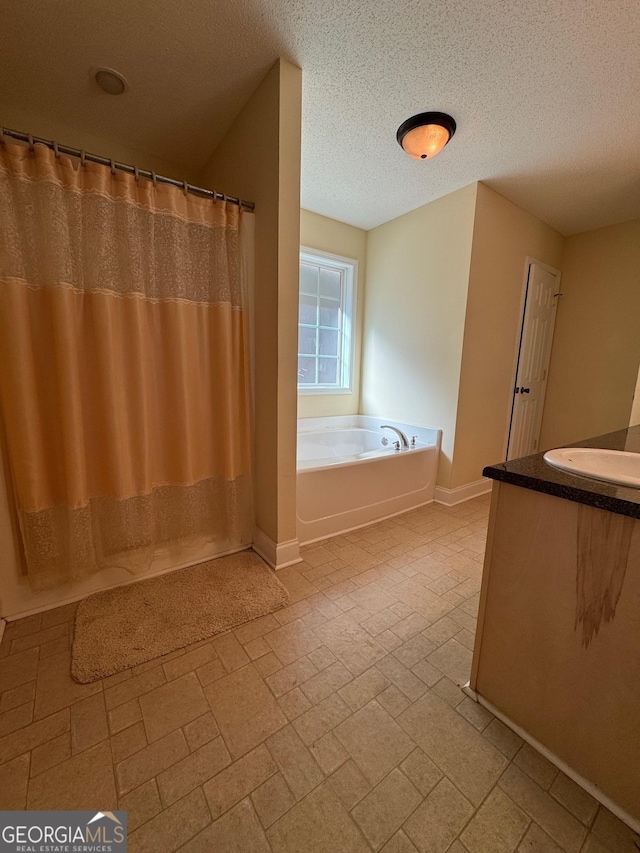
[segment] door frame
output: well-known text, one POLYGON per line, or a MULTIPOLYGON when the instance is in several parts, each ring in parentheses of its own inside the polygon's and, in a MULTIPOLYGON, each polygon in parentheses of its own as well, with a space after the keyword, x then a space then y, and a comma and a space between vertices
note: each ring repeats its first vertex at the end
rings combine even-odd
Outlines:
MULTIPOLYGON (((510 387, 510 394, 507 407, 505 436, 503 446, 503 459, 507 459, 515 393, 515 386, 517 375, 522 337, 524 326, 526 303, 528 291, 529 268, 533 263, 548 272, 557 276, 558 288, 560 288, 562 274, 560 270, 531 256, 526 255, 525 260, 520 294, 518 332, 516 336, 516 341, 511 372, 512 379, 510 387)), ((555 323, 554 321, 551 355, 553 351, 553 338, 555 334, 555 323)), ((544 404, 546 400, 546 386, 545 388, 545 400, 543 404, 543 416, 544 414, 544 404)), ((547 382, 550 377, 547 373, 547 382)))

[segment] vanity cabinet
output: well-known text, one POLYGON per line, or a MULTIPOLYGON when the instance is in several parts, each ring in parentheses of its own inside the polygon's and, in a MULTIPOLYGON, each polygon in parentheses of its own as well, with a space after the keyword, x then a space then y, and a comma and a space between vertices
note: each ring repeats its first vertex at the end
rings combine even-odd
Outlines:
MULTIPOLYGON (((574 476, 552 469, 538 455, 484 469, 494 481, 470 688, 483 702, 599 790, 637 825, 640 821, 640 492, 574 476)), ((640 444, 640 427, 581 443, 590 446, 640 444)))

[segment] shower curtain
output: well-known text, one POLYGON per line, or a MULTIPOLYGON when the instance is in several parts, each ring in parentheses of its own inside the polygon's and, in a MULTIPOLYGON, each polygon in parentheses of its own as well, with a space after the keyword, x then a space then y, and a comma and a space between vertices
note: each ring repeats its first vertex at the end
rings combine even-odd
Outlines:
POLYGON ((243 214, 237 205, 200 197, 102 166, 59 156, 41 144, 34 147, 0 144, 0 410, 28 578, 33 590, 47 589, 86 577, 106 567, 122 567, 132 572, 145 572, 157 550, 174 552, 184 562, 185 549, 222 541, 229 547, 251 543, 252 532, 248 336, 247 307, 242 285, 240 239, 243 214))

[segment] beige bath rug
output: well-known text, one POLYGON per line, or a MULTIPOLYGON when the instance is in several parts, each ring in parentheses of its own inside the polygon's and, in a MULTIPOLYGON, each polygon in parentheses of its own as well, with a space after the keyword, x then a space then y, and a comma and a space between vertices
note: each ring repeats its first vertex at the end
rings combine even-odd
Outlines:
POLYGON ((77 608, 72 655, 72 677, 81 684, 101 679, 235 627, 288 604, 289 594, 268 565, 251 549, 242 552, 125 586, 95 594, 82 601, 77 608))

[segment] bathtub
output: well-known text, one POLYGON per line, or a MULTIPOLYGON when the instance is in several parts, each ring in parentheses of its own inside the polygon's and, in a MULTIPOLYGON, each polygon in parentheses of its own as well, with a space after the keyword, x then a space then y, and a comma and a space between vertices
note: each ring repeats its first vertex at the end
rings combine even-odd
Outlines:
POLYGON ((298 420, 297 457, 297 535, 301 545, 351 530, 433 501, 441 436, 441 431, 368 416, 348 416, 298 420), (379 429, 385 423, 403 430, 410 442, 415 436, 415 445, 397 450, 393 443, 399 438, 393 431, 379 429))

